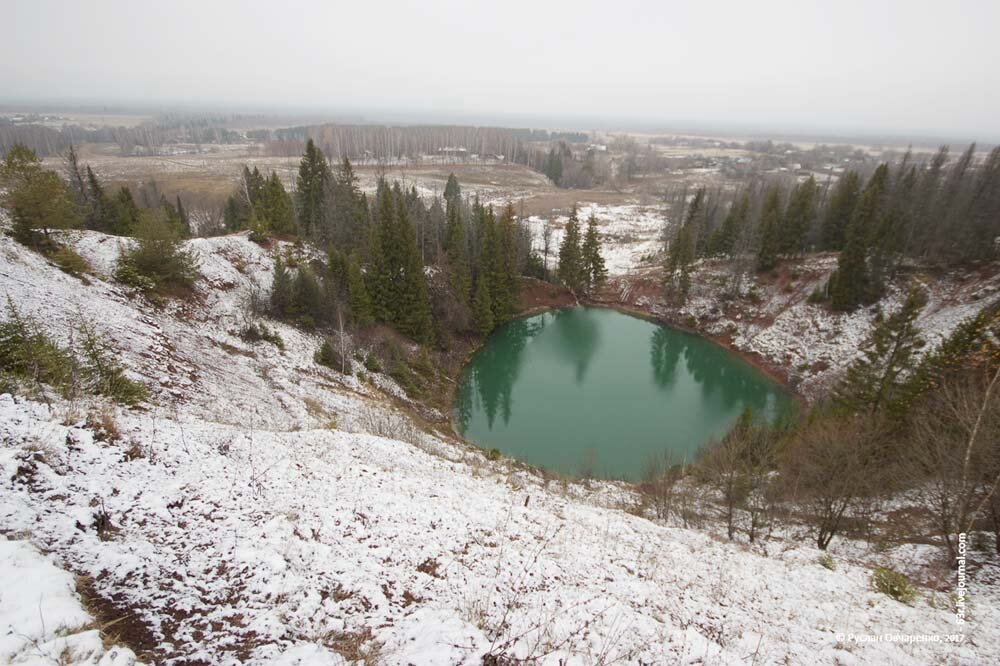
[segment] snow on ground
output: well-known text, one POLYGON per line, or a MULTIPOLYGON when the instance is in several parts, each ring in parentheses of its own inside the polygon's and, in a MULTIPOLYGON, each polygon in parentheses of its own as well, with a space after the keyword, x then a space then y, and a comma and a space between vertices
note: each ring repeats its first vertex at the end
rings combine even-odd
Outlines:
MULTIPOLYGON (((718 260, 697 261, 692 274, 692 290, 686 303, 679 307, 668 303, 657 279, 643 291, 622 283, 613 286, 621 296, 622 302, 726 340, 737 350, 757 355, 770 365, 781 369, 802 396, 814 398, 830 388, 859 353, 859 349, 870 336, 876 305, 846 313, 832 312, 827 305, 808 303, 812 291, 824 286, 837 265, 837 254, 827 253, 787 262, 779 279, 754 274, 744 285, 739 298, 731 298, 727 293, 733 277, 730 263, 718 260)), ((879 304, 888 313, 900 307, 911 284, 922 284, 928 292, 929 300, 917 322, 926 341, 925 350, 931 349, 960 323, 1000 297, 1000 265, 995 265, 931 276, 912 266, 897 278, 879 304)))
MULTIPOLYGON (((71 241, 98 271, 85 285, 4 237, 0 242, 0 293, 65 340, 80 313, 110 334, 128 368, 154 388, 148 405, 131 411, 92 402, 46 404, 8 395, 0 395, 0 535, 32 543, 66 571, 87 576, 96 592, 149 626, 140 658, 213 663, 339 664, 364 658, 391 665, 480 664, 484 654, 533 657, 546 664, 987 663, 1000 649, 998 587, 972 578, 972 622, 962 628, 949 610, 926 594, 907 606, 871 590, 868 568, 846 561, 833 572, 815 563, 818 552, 796 538, 774 543, 768 555, 705 533, 662 525, 621 510, 635 500, 621 485, 550 482, 508 461, 493 462, 459 444, 414 428, 379 389, 319 368, 311 360, 319 339, 275 323, 287 348, 245 343, 237 336, 241 298, 254 283, 268 285, 271 255, 242 235, 190 241, 204 272, 195 303, 154 308, 105 279, 117 253, 117 238, 77 231, 71 241), (855 642, 838 634, 965 634, 965 642, 855 642), (121 436, 110 442, 93 423, 102 412, 112 415, 121 436)), ((20 561, 4 569, 4 581, 35 565, 20 561)), ((35 601, 16 594, 19 609, 35 601)), ((71 580, 53 570, 46 580, 71 580)))
POLYGON ((2 539, 0 543, 0 580, 4 581, 0 594, 0 664, 58 664, 62 663, 95 664, 102 666, 128 666, 135 663, 135 655, 131 650, 116 645, 105 650, 98 628, 93 626, 93 619, 81 605, 72 575, 56 566, 27 542, 2 539))
MULTIPOLYGON (((662 233, 664 222, 663 208, 633 204, 605 205, 593 203, 580 203, 577 210, 582 233, 590 216, 596 216, 603 246, 602 253, 610 275, 623 275, 650 264, 662 248, 662 233)), ((550 246, 549 264, 552 269, 557 265, 558 249, 563 237, 565 225, 569 218, 568 214, 550 217, 530 216, 525 221, 531 234, 534 249, 541 254, 543 243, 543 235, 545 224, 550 221, 553 225, 550 246)))

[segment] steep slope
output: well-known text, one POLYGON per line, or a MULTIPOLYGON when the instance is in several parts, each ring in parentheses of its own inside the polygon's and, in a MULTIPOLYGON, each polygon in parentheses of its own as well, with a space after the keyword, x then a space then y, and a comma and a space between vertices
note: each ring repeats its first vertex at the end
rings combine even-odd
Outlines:
POLYGON ((113 409, 98 401, 44 403, 8 395, 0 396, 0 524, 4 537, 30 541, 64 569, 90 578, 94 590, 123 615, 141 620, 146 632, 131 639, 141 658, 188 663, 340 663, 362 659, 390 664, 480 664, 486 654, 568 664, 615 663, 870 663, 874 664, 985 663, 1000 650, 1000 601, 992 565, 971 585, 972 621, 964 627, 930 594, 907 606, 870 590, 869 570, 846 558, 862 546, 845 542, 836 572, 816 564, 817 552, 791 536, 756 549, 718 541, 711 534, 661 525, 619 509, 634 500, 626 487, 550 482, 509 462, 492 462, 441 435, 422 431, 391 405, 389 379, 378 379, 384 389, 319 368, 311 360, 319 339, 277 324, 286 350, 238 338, 240 299, 248 290, 269 285, 270 253, 240 236, 191 241, 205 273, 195 302, 156 310, 107 280, 120 240, 79 231, 72 242, 98 271, 85 285, 4 237, 0 242, 0 292, 64 340, 81 314, 110 334, 131 372, 154 388, 148 404, 134 410, 113 409), (966 635, 962 643, 888 640, 859 643, 839 635, 966 635), (97 424, 102 413, 112 413, 121 437, 110 442, 97 424))

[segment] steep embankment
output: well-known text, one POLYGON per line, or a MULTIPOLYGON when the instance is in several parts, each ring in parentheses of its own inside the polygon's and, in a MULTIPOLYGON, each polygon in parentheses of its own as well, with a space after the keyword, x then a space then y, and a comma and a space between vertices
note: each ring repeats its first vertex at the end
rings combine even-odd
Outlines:
MULTIPOLYGON (((191 241, 205 273, 193 302, 155 309, 108 280, 119 240, 86 231, 72 235, 74 245, 96 268, 87 285, 5 238, 0 239, 0 293, 64 341, 81 315, 106 332, 132 373, 153 389, 148 403, 130 411, 94 400, 46 403, 0 395, 0 528, 7 539, 30 541, 60 567, 84 577, 92 610, 103 618, 125 617, 122 639, 150 660, 176 659, 188 663, 342 663, 367 657, 388 664, 480 664, 484 654, 535 657, 546 663, 977 663, 1000 651, 998 590, 984 579, 971 586, 973 622, 961 628, 939 597, 927 593, 908 606, 870 590, 868 565, 894 552, 857 554, 861 547, 846 541, 835 572, 816 564, 817 552, 793 536, 755 549, 719 541, 708 534, 658 524, 622 510, 635 500, 626 488, 550 482, 505 461, 492 462, 439 434, 423 431, 390 405, 395 386, 379 374, 373 384, 321 368, 311 361, 319 339, 275 323, 286 349, 239 338, 241 298, 269 283, 270 253, 240 236, 191 241), (966 634, 964 643, 852 642, 838 634, 966 634)), ((52 601, 2 593, 0 609, 33 607, 46 617, 52 601)), ((4 578, 20 575, 18 561, 5 560, 4 578)), ((35 654, 26 642, 0 657, 35 654)))
MULTIPOLYGON (((720 260, 700 260, 693 269, 691 294, 682 306, 665 298, 659 270, 636 276, 614 276, 598 298, 600 302, 647 315, 664 322, 699 332, 738 352, 780 378, 806 399, 815 399, 828 391, 852 362, 871 333, 876 305, 849 313, 832 312, 827 304, 809 302, 809 298, 815 289, 822 289, 837 266, 837 254, 827 253, 784 262, 774 274, 744 276, 737 291, 732 289, 734 274, 732 263, 720 260)), ((910 285, 921 285, 928 293, 928 302, 917 322, 927 343, 924 349, 931 349, 962 321, 1000 298, 1000 261, 969 268, 944 272, 908 265, 895 279, 879 305, 888 312, 899 307, 910 285)))

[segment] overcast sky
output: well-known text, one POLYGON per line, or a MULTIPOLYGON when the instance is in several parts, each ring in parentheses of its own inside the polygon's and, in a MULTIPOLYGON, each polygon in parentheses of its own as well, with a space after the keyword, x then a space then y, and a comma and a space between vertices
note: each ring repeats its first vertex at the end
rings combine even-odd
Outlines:
POLYGON ((483 4, 470 0, 375 1, 371 0, 165 1, 1 0, 0 18, 0 103, 48 100, 358 111, 370 117, 454 118, 485 122, 554 118, 597 124, 598 119, 675 127, 687 125, 803 131, 832 130, 944 135, 996 140, 1000 135, 1000 0, 873 0, 593 1, 502 0, 483 4))

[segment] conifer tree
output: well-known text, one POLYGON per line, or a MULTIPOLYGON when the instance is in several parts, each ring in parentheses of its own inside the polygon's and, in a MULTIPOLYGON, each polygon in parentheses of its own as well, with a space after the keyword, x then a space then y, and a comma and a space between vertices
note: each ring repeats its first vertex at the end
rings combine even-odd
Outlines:
POLYGON ((366 287, 359 259, 356 252, 349 257, 347 268, 347 278, 348 300, 352 319, 355 325, 366 327, 374 323, 374 312, 372 303, 366 287))
POLYGON ((559 249, 559 254, 557 274, 561 282, 569 288, 574 294, 578 292, 585 286, 584 271, 579 224, 576 207, 574 206, 565 228, 562 242, 559 249))
POLYGON ((984 307, 975 315, 959 323, 952 333, 933 350, 922 357, 916 368, 906 380, 905 401, 903 408, 919 396, 938 387, 949 377, 981 367, 992 368, 1000 363, 1000 302, 995 302, 984 307))
POLYGON ((597 227, 597 219, 592 213, 588 219, 588 223, 582 247, 582 258, 587 289, 588 293, 598 289, 604 284, 607 278, 607 269, 601 253, 601 245, 597 227))
POLYGON ((281 257, 275 257, 273 268, 272 288, 270 298, 271 309, 276 318, 282 319, 290 314, 290 307, 292 299, 292 279, 281 257))
POLYGON ((785 214, 782 220, 782 229, 780 241, 781 253, 787 255, 795 255, 804 251, 806 236, 813 222, 816 212, 816 198, 818 190, 814 177, 810 175, 807 180, 796 185, 792 192, 785 214))
POLYGON ((470 297, 471 282, 470 269, 468 258, 468 244, 465 225, 462 221, 460 207, 457 201, 448 200, 447 207, 447 217, 445 249, 448 271, 452 292, 457 301, 464 305, 468 305, 470 297))
POLYGON ((42 169, 41 162, 35 153, 18 143, 9 150, 0 168, 0 202, 10 213, 13 222, 15 238, 22 243, 33 245, 37 242, 37 231, 41 231, 48 242, 50 230, 77 227, 80 223, 72 192, 54 171, 42 169))
POLYGON ((325 157, 315 145, 312 139, 308 139, 305 152, 301 160, 296 185, 296 204, 298 225, 302 234, 309 237, 322 237, 326 232, 325 196, 331 180, 331 174, 325 157))
POLYGON ((683 224, 677 230, 670 244, 666 263, 665 280, 664 286, 668 291, 672 290, 676 292, 682 302, 686 301, 691 287, 690 268, 694 258, 695 239, 692 224, 683 224))
POLYGON ((856 171, 848 170, 840 178, 834 187, 828 203, 825 208, 821 231, 821 247, 826 250, 840 250, 844 246, 846 230, 857 202, 860 191, 860 178, 856 171))
POLYGON ((374 231, 372 245, 371 296, 376 319, 390 324, 400 332, 422 342, 429 342, 433 332, 428 290, 413 227, 408 221, 404 198, 397 184, 394 191, 382 180, 377 191, 378 220, 374 231))
POLYGON ((346 251, 363 248, 367 235, 365 227, 366 221, 366 207, 364 198, 358 186, 358 180, 349 159, 345 157, 339 166, 329 189, 326 203, 330 214, 328 240, 346 251))
POLYGON ((924 343, 915 321, 928 301, 926 293, 921 288, 912 288, 898 311, 886 317, 881 308, 877 309, 871 338, 865 346, 862 355, 849 367, 846 377, 835 393, 834 402, 843 409, 854 412, 868 411, 875 412, 883 408, 893 413, 898 411, 901 401, 906 399, 905 383, 915 364, 915 355, 924 343))
POLYGON ((494 324, 498 325, 508 320, 516 313, 519 294, 515 215, 512 204, 508 203, 495 228, 497 257, 493 263, 496 271, 491 282, 494 305, 494 324))
POLYGON ((401 305, 394 323, 399 331, 422 343, 429 343, 433 336, 433 324, 428 289, 422 261, 413 226, 408 221, 405 209, 400 206, 398 212, 399 217, 398 228, 403 246, 403 260, 400 289, 401 305))
POLYGON ((868 268, 868 259, 872 230, 882 211, 882 201, 888 175, 888 168, 884 163, 876 170, 859 199, 845 233, 845 243, 838 259, 838 268, 832 276, 829 289, 833 308, 839 310, 852 310, 865 301, 870 292, 870 278, 868 268))
POLYGON ((476 281, 476 286, 473 301, 473 316, 476 327, 480 334, 485 336, 494 329, 494 324, 491 303, 491 298, 488 281, 485 275, 481 273, 479 277, 476 281))
POLYGON ((272 171, 271 175, 264 186, 262 195, 261 208, 271 230, 274 234, 283 235, 295 233, 294 209, 292 199, 286 191, 276 172, 272 171))
POLYGON ((448 178, 443 195, 447 205, 457 204, 460 202, 461 194, 461 190, 460 185, 454 173, 451 173, 448 178))
POLYGON ((322 288, 313 270, 305 265, 301 265, 292 281, 292 296, 290 306, 290 314, 297 318, 304 327, 313 328, 327 317, 323 309, 324 301, 322 288))
POLYGON ((770 271, 777 265, 778 256, 781 250, 782 204, 781 189, 777 186, 773 186, 768 192, 764 201, 759 225, 760 243, 758 250, 756 267, 758 271, 770 271))
POLYGON ((734 250, 737 240, 743 232, 750 213, 750 194, 746 191, 738 200, 731 205, 723 222, 712 235, 709 244, 709 253, 713 255, 730 255, 734 250))

